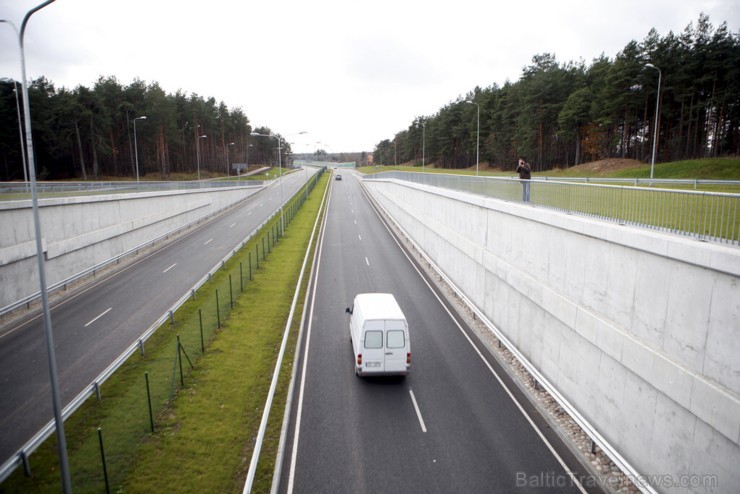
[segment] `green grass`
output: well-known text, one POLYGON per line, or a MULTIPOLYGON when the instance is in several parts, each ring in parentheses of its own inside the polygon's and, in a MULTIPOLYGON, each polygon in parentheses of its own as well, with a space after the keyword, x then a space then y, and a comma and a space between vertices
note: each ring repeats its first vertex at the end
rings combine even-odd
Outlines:
MULTIPOLYGON (((678 179, 740 180, 740 158, 710 158, 704 159, 661 163, 654 165, 654 178, 678 179)), ((650 178, 650 163, 637 166, 609 172, 588 171, 577 167, 539 172, 534 175, 538 176, 589 177, 620 178, 650 178)), ((419 172, 423 171, 420 166, 370 166, 358 168, 361 172, 370 174, 393 170, 419 172)), ((432 168, 427 167, 423 170, 428 173, 441 173, 467 175, 476 175, 475 168, 452 169, 432 168)), ((510 176, 515 174, 511 171, 500 171, 496 169, 480 169, 480 176, 510 176)))
MULTIPOLYGON (((146 343, 146 356, 134 355, 102 387, 102 401, 91 398, 65 424, 74 493, 103 492, 105 488, 97 430, 100 426, 103 435, 108 476, 112 492, 241 492, 281 340, 307 245, 328 181, 328 174, 323 176, 305 204, 286 207, 286 235, 275 242, 277 217, 234 258, 197 292, 196 297, 175 313, 175 325, 164 324, 146 343), (177 354, 177 334, 195 368, 190 371, 188 361, 183 358, 185 387, 181 387, 177 354), (150 432, 144 372, 148 373, 155 417, 155 433, 150 432), (200 320, 203 324, 206 352, 201 351, 200 320)), ((59 492, 60 486, 55 440, 52 436, 31 457, 32 478, 25 478, 20 468, 0 486, 0 493, 59 492)), ((294 321, 290 346, 287 351, 256 478, 255 492, 269 491, 289 379, 298 321, 294 321)))
MULTIPOLYGON (((740 159, 732 158, 709 158, 711 159, 689 160, 656 164, 654 168, 654 178, 689 179, 734 180, 740 180, 740 159)), ((611 174, 612 177, 621 178, 625 177, 632 178, 650 178, 650 164, 619 171, 611 174)))

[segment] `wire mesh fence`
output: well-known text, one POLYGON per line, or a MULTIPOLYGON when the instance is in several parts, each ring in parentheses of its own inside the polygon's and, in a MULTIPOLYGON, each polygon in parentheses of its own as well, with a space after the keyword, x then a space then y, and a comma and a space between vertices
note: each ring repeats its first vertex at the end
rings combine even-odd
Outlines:
POLYGON ((740 194, 647 187, 621 186, 587 183, 571 183, 534 179, 528 182, 510 178, 487 177, 390 171, 377 174, 365 179, 394 179, 456 190, 512 202, 524 202, 524 186, 530 187, 529 204, 574 214, 687 236, 700 240, 739 246, 740 242, 740 194))

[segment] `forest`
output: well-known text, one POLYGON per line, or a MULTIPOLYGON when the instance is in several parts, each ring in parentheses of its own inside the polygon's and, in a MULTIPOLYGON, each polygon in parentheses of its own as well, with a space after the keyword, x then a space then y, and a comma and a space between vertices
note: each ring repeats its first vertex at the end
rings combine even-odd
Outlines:
POLYGON ((662 38, 653 28, 642 42, 631 41, 611 60, 602 54, 588 66, 583 61, 559 63, 551 53, 535 55, 518 80, 482 89, 478 87, 444 106, 435 115, 415 117, 408 128, 376 144, 372 157, 376 164, 423 164, 446 168, 468 168, 479 162, 505 170, 514 169, 519 156, 528 160, 536 171, 567 167, 604 158, 628 158, 650 162, 657 104, 658 108, 656 163, 694 158, 736 155, 740 154, 740 34, 729 32, 726 22, 715 28, 703 13, 696 23, 690 23, 680 35, 669 33, 662 38))
MULTIPOLYGON (((194 175, 197 171, 204 176, 234 174, 234 169, 226 165, 236 163, 277 163, 276 139, 250 136, 251 132, 270 134, 270 128, 252 128, 245 113, 240 108, 230 109, 223 102, 193 94, 188 96, 181 91, 169 95, 156 83, 147 84, 140 80, 124 86, 114 77, 100 77, 91 89, 81 85, 72 90, 55 88, 53 83, 42 77, 29 83, 29 89, 36 170, 38 180, 73 179, 132 178, 136 175, 135 153, 138 153, 139 176, 143 179, 168 179, 179 174, 194 175)), ((24 180, 18 119, 23 110, 22 100, 16 101, 16 94, 20 95, 20 83, 2 78, 0 85, 0 180, 24 180)), ((289 142, 282 146, 283 160, 291 153, 289 142)))
MULTIPOLYGON (((618 157, 650 161, 658 105, 656 162, 740 154, 740 33, 729 32, 726 22, 715 28, 703 13, 677 36, 671 32, 661 37, 653 28, 642 42, 631 41, 612 60, 603 54, 587 65, 584 61, 561 63, 550 53, 535 55, 516 81, 472 90, 441 108, 435 115, 414 118, 407 129, 377 143, 372 158, 376 164, 423 164, 449 168, 467 168, 479 162, 503 169, 512 169, 520 156, 529 160, 535 171, 566 167, 593 160, 618 157)), ((58 88, 43 76, 28 83, 37 177, 41 180, 70 179, 135 178, 137 155, 139 176, 152 179, 169 179, 179 174, 220 175, 233 172, 230 163, 277 163, 275 139, 251 137, 250 132, 270 134, 269 128, 252 128, 244 111, 196 94, 166 93, 155 81, 148 84, 138 79, 124 86, 115 77, 100 77, 92 87, 58 88)), ((23 121, 19 82, 0 78, 0 181, 24 180, 19 121, 23 121)), ((286 142, 281 159, 286 163, 291 151, 286 142)))

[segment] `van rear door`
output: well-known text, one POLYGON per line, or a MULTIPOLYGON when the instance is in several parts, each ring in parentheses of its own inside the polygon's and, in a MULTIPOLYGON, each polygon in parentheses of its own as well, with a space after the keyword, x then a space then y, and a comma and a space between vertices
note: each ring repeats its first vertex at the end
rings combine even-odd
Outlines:
POLYGON ((406 329, 404 321, 398 320, 386 320, 385 323, 385 372, 390 373, 406 373, 407 352, 406 329))
POLYGON ((380 320, 371 320, 365 322, 362 355, 362 369, 361 373, 381 373, 385 371, 384 363, 385 359, 384 340, 385 340, 384 329, 384 321, 380 320))

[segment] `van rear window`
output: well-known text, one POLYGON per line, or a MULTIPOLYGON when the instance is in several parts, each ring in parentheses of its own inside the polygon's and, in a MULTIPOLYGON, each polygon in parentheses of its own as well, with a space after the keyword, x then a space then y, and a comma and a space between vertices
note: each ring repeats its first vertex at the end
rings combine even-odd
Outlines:
POLYGON ((366 331, 365 336, 365 343, 364 347, 367 349, 378 349, 383 348, 383 335, 382 331, 374 330, 366 331))
POLYGON ((400 330, 387 330, 387 349, 404 348, 405 346, 405 338, 404 331, 400 330))

